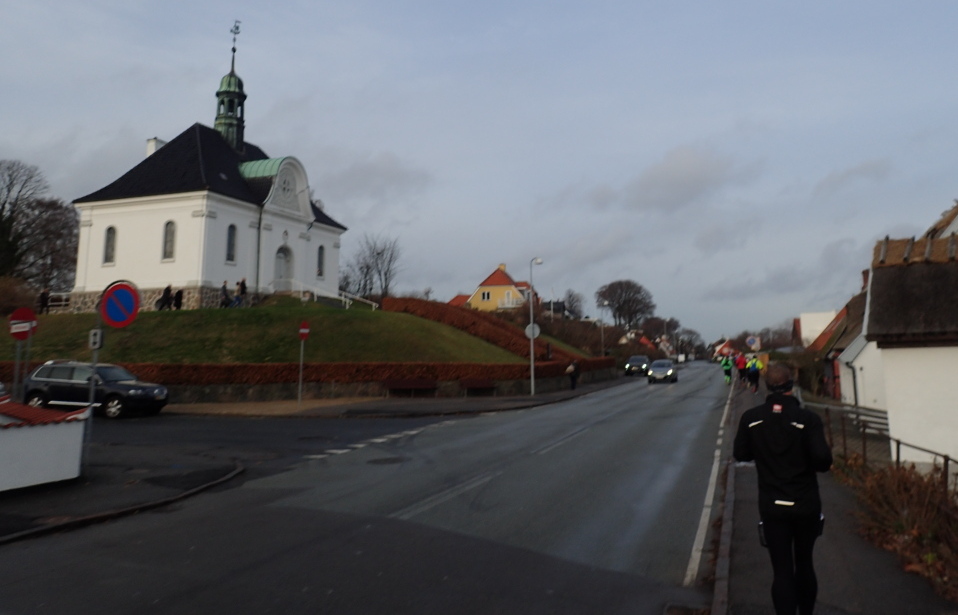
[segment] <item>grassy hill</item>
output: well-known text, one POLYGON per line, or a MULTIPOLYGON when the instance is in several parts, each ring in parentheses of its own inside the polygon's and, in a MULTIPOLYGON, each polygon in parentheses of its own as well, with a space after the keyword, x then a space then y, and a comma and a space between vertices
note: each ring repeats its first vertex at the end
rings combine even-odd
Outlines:
MULTIPOLYGON (((197 364, 202 363, 273 363, 298 362, 300 349, 298 332, 301 321, 308 321, 311 332, 305 346, 305 362, 415 362, 524 363, 525 359, 453 328, 406 314, 362 309, 345 310, 286 298, 252 309, 210 309, 185 311, 141 312, 133 324, 123 329, 105 327, 105 343, 99 354, 100 362, 197 364)), ((96 314, 52 314, 39 316, 38 330, 31 341, 30 360, 69 359, 90 360, 92 353, 87 346, 88 332, 96 326, 96 314)), ((13 361, 16 341, 9 334, 0 336, 0 360, 13 361)))

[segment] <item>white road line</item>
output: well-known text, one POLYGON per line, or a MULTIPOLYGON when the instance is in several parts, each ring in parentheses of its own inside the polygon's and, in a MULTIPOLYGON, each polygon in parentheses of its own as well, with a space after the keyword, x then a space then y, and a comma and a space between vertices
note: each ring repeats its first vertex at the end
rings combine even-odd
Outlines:
MULTIPOLYGON (((693 543, 693 547, 683 585, 687 587, 693 585, 696 579, 703 552, 703 548, 710 520, 721 459, 721 434, 718 438, 717 447, 713 456, 713 463, 699 526, 693 543)), ((732 394, 730 389, 720 425, 724 426, 729 411, 732 394)))
POLYGON ((534 454, 542 455, 568 442, 591 429, 591 425, 575 431, 544 447, 534 451, 534 454))
POLYGON ((327 454, 336 455, 340 455, 345 454, 350 452, 355 449, 329 449, 325 451, 327 454))
POLYGON ((445 490, 408 507, 389 515, 388 517, 403 520, 407 520, 429 510, 434 507, 439 505, 487 483, 501 474, 501 472, 483 475, 472 479, 461 484, 445 490))
POLYGON ((350 447, 355 450, 356 449, 361 449, 366 447, 368 443, 361 443, 363 442, 359 443, 351 444, 350 447))
POLYGON ((307 455, 303 457, 306 459, 310 459, 315 460, 320 459, 324 459, 329 457, 329 455, 325 454, 317 454, 315 455, 307 455))

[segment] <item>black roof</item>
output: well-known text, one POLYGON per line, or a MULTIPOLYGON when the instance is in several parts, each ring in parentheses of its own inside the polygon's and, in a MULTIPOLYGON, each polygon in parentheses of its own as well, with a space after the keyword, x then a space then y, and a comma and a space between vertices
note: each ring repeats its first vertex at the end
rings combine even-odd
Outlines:
POLYGON ((244 162, 269 158, 260 148, 250 143, 245 143, 245 151, 241 154, 235 151, 215 129, 196 123, 159 149, 109 185, 74 201, 76 203, 103 201, 206 190, 251 203, 261 204, 263 200, 257 191, 244 180, 239 171, 239 165, 244 162))
POLYGON ((336 228, 342 229, 344 232, 348 228, 337 222, 327 215, 323 210, 318 207, 315 203, 311 202, 310 204, 314 218, 317 223, 336 228))

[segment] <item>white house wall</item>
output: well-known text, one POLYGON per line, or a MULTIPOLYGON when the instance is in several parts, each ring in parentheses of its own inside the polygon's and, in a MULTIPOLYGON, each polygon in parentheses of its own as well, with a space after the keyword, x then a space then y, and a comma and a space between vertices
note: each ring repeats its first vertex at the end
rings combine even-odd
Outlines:
POLYGON ((866 342, 854 358, 849 361, 843 354, 839 357, 842 399, 845 404, 856 404, 856 397, 854 387, 857 386, 857 401, 858 405, 869 408, 883 410, 887 409, 884 380, 884 374, 881 351, 875 342, 866 342), (855 370, 856 375, 852 376, 852 368, 846 364, 851 362, 855 370))
MULTIPOLYGON (((958 418, 955 413, 955 396, 951 381, 954 377, 954 367, 958 361, 958 348, 943 347, 939 348, 923 348, 885 349, 881 350, 884 372, 890 433, 892 437, 907 443, 948 455, 953 459, 958 459, 958 418)), ((902 456, 905 461, 928 462, 933 460, 932 456, 902 445, 902 456)))

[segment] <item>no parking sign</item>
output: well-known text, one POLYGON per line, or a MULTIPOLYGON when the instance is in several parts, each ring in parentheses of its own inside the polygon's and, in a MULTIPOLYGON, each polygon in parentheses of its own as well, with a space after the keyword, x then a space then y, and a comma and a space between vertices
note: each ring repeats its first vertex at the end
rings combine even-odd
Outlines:
POLYGON ((104 322, 110 326, 120 328, 130 325, 136 318, 140 304, 139 294, 135 286, 125 281, 117 281, 108 286, 104 292, 99 307, 99 312, 104 322))

